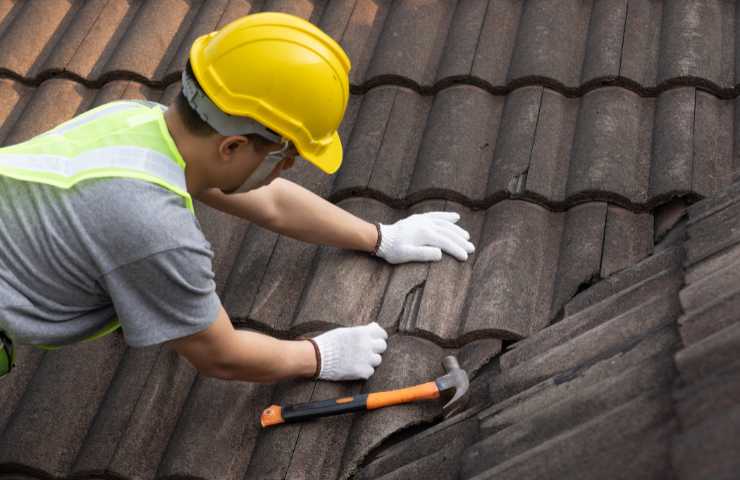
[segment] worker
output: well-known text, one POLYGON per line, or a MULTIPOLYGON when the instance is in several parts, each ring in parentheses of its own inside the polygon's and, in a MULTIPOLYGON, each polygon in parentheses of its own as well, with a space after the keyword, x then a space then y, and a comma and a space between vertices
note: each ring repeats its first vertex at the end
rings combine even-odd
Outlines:
POLYGON ((126 100, 104 104, 27 141, 0 149, 0 322, 0 370, 10 371, 18 343, 49 349, 99 337, 121 327, 125 341, 131 348, 163 344, 180 354, 203 375, 224 379, 267 383, 297 377, 331 380, 369 379, 387 347, 387 332, 376 324, 332 329, 311 339, 281 340, 254 331, 235 330, 215 291, 211 249, 193 212, 193 198, 277 233, 308 242, 367 252, 392 263, 440 260, 443 251, 464 262, 474 249, 467 232, 455 224, 460 216, 452 211, 417 214, 388 225, 364 221, 279 175, 300 159, 331 175, 341 166, 342 146, 337 132, 348 102, 350 61, 340 46, 317 27, 302 19, 281 13, 262 13, 243 17, 194 41, 182 77, 182 89, 169 108, 154 102, 126 100))

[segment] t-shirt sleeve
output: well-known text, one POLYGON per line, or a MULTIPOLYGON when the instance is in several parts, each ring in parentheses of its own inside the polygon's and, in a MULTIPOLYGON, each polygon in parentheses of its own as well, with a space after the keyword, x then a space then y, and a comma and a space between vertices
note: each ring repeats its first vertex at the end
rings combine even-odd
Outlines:
POLYGON ((179 247, 148 256, 142 259, 121 266, 104 275, 101 280, 110 295, 127 343, 133 347, 144 347, 190 335, 206 329, 215 321, 221 303, 216 293, 210 250, 190 247, 179 247))

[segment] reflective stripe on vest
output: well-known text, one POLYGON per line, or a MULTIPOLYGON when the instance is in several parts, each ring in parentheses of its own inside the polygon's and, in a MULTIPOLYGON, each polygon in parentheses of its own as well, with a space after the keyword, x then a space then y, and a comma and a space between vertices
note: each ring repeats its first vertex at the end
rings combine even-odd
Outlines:
MULTIPOLYGON (((187 191, 185 177, 185 164, 167 128, 163 115, 164 106, 137 101, 118 101, 106 104, 84 113, 46 132, 20 144, 0 148, 0 175, 19 180, 47 184, 60 188, 67 189, 84 180, 115 177, 138 179, 159 185, 182 197, 186 208, 194 213, 192 199, 187 191)), ((84 340, 91 340, 110 333, 120 327, 117 320, 113 320, 100 331, 84 340)), ((52 346, 41 346, 41 348, 57 348, 52 346)))

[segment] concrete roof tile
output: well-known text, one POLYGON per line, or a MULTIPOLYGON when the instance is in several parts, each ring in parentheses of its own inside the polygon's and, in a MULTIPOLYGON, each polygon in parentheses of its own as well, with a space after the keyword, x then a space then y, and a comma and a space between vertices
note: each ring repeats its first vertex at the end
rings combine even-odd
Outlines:
POLYGON ((658 58, 660 54, 661 28, 664 3, 660 2, 629 2, 624 32, 619 74, 624 78, 628 78, 641 85, 656 85, 658 76, 658 58))
POLYGON ((6 145, 20 143, 48 130, 61 123, 90 108, 96 92, 76 82, 65 80, 52 79, 45 82, 35 89, 22 114, 8 131, 5 141, 6 145), (60 99, 65 99, 61 103, 60 99))
POLYGON ((710 372, 696 382, 674 390, 674 397, 676 401, 676 408, 681 419, 681 423, 684 430, 689 430, 710 418, 720 416, 725 412, 729 411, 740 403, 740 360, 736 359, 730 363, 710 372))
POLYGON ((692 166, 694 155, 694 127, 696 90, 692 88, 678 88, 664 93, 657 98, 654 118, 655 126, 653 138, 652 167, 650 177, 650 187, 648 191, 649 196, 663 195, 678 191, 687 191, 691 189, 692 175, 692 166))
POLYGON ((61 477, 68 474, 112 379, 125 348, 122 335, 109 335, 99 342, 83 343, 58 350, 46 352, 28 385, 21 400, 17 405, 0 438, 0 463, 22 465, 34 470, 61 477))
POLYGON ((231 382, 198 376, 192 387, 157 471, 158 476, 195 476, 203 478, 242 479, 247 468, 260 430, 259 414, 269 403, 273 386, 243 382, 231 382))
POLYGON ((527 186, 529 170, 532 165, 535 136, 538 132, 540 113, 542 103, 543 87, 533 86, 514 90, 511 94, 507 95, 500 122, 498 135, 495 139, 495 147, 488 185, 488 193, 507 192, 513 194, 523 193, 527 186))
POLYGON ((607 214, 600 277, 605 278, 616 272, 636 264, 651 254, 653 250, 653 215, 649 213, 635 213, 617 206, 609 205, 607 214))
POLYGON ((18 3, 14 9, 9 11, 5 7, 6 19, 10 23, 4 26, 0 40, 0 68, 11 71, 21 76, 31 77, 38 73, 38 69, 43 63, 45 58, 49 55, 80 8, 81 3, 70 0, 51 0, 40 2, 26 2, 18 3), (16 13, 15 8, 19 9, 16 13))
POLYGON ((593 6, 591 1, 581 2, 570 0, 559 0, 555 1, 526 3, 523 9, 509 72, 509 80, 527 77, 543 77, 552 78, 568 86, 579 84, 585 57, 587 32, 593 6))
POLYGON ((655 361, 651 361, 604 377, 563 398, 558 399, 550 398, 551 404, 525 418, 514 419, 510 417, 503 419, 502 411, 482 422, 481 434, 482 440, 467 450, 464 461, 470 458, 487 458, 492 463, 498 464, 536 447, 540 444, 565 432, 578 425, 583 424, 641 395, 669 390, 673 381, 673 363, 669 355, 655 361))
POLYGON ((105 398, 98 408, 98 413, 89 429, 71 470, 77 473, 82 474, 105 471, 109 469, 118 453, 119 441, 126 436, 132 414, 136 413, 141 394, 150 378, 150 374, 163 351, 163 347, 155 346, 138 349, 127 348, 122 356, 114 377, 109 386, 105 398))
POLYGON ((605 229, 607 224, 607 203, 585 203, 572 208, 565 213, 563 237, 560 241, 558 264, 556 275, 553 303, 551 308, 551 312, 559 312, 566 302, 570 299, 585 285, 595 282, 599 278, 604 248, 605 229))
POLYGON ((626 18, 629 9, 628 2, 621 0, 607 0, 594 3, 588 27, 586 50, 580 81, 581 84, 600 78, 617 77, 620 73, 626 18))
POLYGON ((431 98, 421 96, 408 89, 390 86, 372 89, 362 97, 362 101, 351 136, 345 144, 345 162, 338 174, 334 187, 334 193, 368 190, 380 192, 392 198, 403 198, 407 195, 424 129, 431 104, 431 98))
MULTIPOLYGON (((376 258, 330 247, 320 247, 318 254, 315 270, 305 293, 300 310, 295 320, 295 325, 307 330, 330 324, 362 325, 374 320, 379 310, 391 270, 390 265, 376 258)), ((363 199, 349 199, 338 204, 344 209, 362 218, 374 219, 383 223, 388 223, 393 220, 394 212, 380 203, 363 199)))
POLYGON ((455 5, 451 2, 434 2, 426 0, 413 0, 406 2, 394 3, 385 20, 384 27, 368 69, 367 78, 374 78, 388 76, 401 76, 421 85, 427 85, 433 83, 446 40, 455 5))
MULTIPOLYGON (((375 410, 359 416, 354 421, 348 438, 353 439, 347 443, 342 462, 342 475, 336 478, 344 479, 354 472, 370 450, 374 448, 385 438, 405 428, 425 422, 429 422, 442 413, 440 400, 414 403, 375 410)), ((410 336, 396 335, 389 338, 389 348, 384 356, 384 360, 377 372, 367 383, 366 391, 383 391, 411 386, 427 382, 444 374, 441 361, 445 353, 440 347, 429 341, 410 336)))
POLYGON ((387 2, 378 2, 371 0, 359 0, 351 2, 347 1, 336 4, 332 4, 332 8, 327 8, 321 20, 320 27, 336 40, 337 40, 346 52, 352 64, 350 72, 350 82, 355 85, 362 84, 367 77, 367 70, 373 57, 379 39, 383 31, 384 26, 391 4, 387 2))
POLYGON ((8 144, 6 137, 14 128, 15 124, 19 121, 27 104, 33 96, 35 90, 20 83, 9 79, 2 79, 0 82, 0 142, 4 145, 8 144))
POLYGON ((373 479, 418 478, 458 478, 456 474, 460 466, 456 459, 464 447, 472 443, 477 434, 478 426, 477 418, 468 418, 463 420, 447 420, 426 430, 421 434, 374 453, 374 459, 362 467, 358 474, 358 479, 365 480, 373 479))
POLYGON ((557 256, 563 225, 562 214, 552 213, 541 207, 527 202, 517 201, 503 201, 488 209, 481 239, 477 244, 476 261, 473 270, 467 310, 463 316, 464 334, 480 330, 491 332, 511 338, 520 338, 531 334, 548 324, 553 292, 553 283, 557 266, 557 256))
POLYGON ((582 100, 569 98, 548 89, 544 89, 542 95, 538 113, 534 142, 531 148, 529 168, 524 183, 526 190, 537 196, 555 201, 564 201, 567 194, 566 190, 569 177, 570 164, 573 153, 579 107, 582 100))
POLYGON ((411 196, 417 195, 421 192, 450 191, 467 198, 481 199, 485 194, 487 178, 485 174, 490 168, 500 116, 503 106, 503 98, 491 95, 476 87, 464 85, 442 90, 434 99, 409 191, 411 196))
POLYGON ((182 0, 157 0, 142 3, 105 67, 105 72, 129 71, 148 79, 161 79, 172 61, 184 36, 198 12, 201 2, 189 2, 182 0))
POLYGON ((652 103, 627 90, 613 87, 591 91, 582 98, 576 130, 570 168, 567 192, 569 196, 595 190, 614 192, 637 203, 641 203, 647 200, 645 194, 650 173, 650 138, 645 138, 643 131, 649 131, 652 124, 652 103))
POLYGON ((679 478, 706 478, 731 479, 740 468, 740 458, 737 454, 736 445, 737 431, 740 424, 740 406, 735 406, 724 411, 720 415, 716 415, 676 436, 674 440, 674 460, 675 471, 679 478))
POLYGON ((93 0, 95 1, 79 2, 80 8, 74 15, 69 25, 54 45, 50 55, 34 67, 33 75, 51 70, 69 72, 86 79, 96 79, 106 72, 106 64, 113 54, 126 34, 128 27, 139 9, 141 2, 111 2, 103 0, 93 0))
POLYGON ((603 474, 607 471, 614 472, 615 476, 639 477, 643 475, 655 478, 660 478, 671 473, 669 439, 676 426, 668 421, 672 409, 669 395, 652 396, 643 395, 551 439, 510 459, 497 463, 497 457, 489 452, 484 456, 465 457, 460 478, 465 479, 494 477, 498 479, 537 478, 549 475, 573 478, 589 478, 603 474), (583 458, 588 458, 589 462, 584 462, 583 458), (615 472, 615 464, 620 466, 615 472))
POLYGON ((671 78, 691 76, 703 78, 717 85, 732 85, 734 78, 733 39, 727 34, 734 30, 735 8, 732 2, 714 1, 695 2, 684 0, 678 0, 664 5, 662 15, 660 54, 658 65, 658 83, 671 78))
POLYGON ((736 136, 735 121, 735 101, 722 101, 714 96, 697 89, 696 96, 694 127, 694 155, 692 165, 694 172, 702 172, 698 175, 693 174, 691 191, 706 197, 712 196, 727 186, 727 179, 732 178, 734 168, 733 155, 734 140, 736 136))
POLYGON ((737 350, 740 345, 740 323, 735 323, 688 346, 676 354, 676 365, 684 381, 688 383, 697 382, 711 371, 720 369, 725 365, 729 364, 737 359, 737 350))

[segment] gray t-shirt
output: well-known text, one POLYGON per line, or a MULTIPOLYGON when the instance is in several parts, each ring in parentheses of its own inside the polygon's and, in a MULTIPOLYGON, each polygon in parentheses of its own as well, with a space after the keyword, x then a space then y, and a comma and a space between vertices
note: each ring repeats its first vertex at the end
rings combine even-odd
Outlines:
POLYGON ((62 345, 75 342, 94 334, 117 316, 121 324, 126 342, 133 347, 149 346, 192 334, 207 328, 216 318, 220 302, 215 290, 211 246, 204 237, 195 216, 185 208, 181 197, 159 186, 140 180, 115 178, 84 181, 67 190, 37 183, 23 182, 0 176, 0 329, 9 332, 18 343, 62 345))

